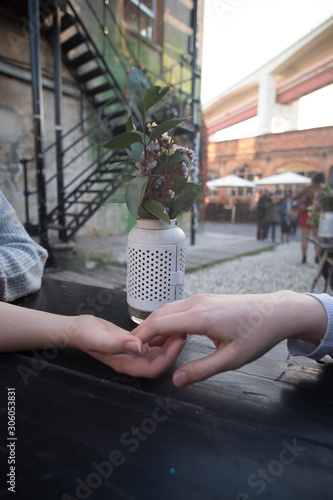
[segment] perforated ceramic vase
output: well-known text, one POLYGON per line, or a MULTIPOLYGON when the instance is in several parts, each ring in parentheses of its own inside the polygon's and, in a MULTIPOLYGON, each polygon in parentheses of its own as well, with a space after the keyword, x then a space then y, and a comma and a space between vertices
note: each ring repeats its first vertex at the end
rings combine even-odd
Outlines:
POLYGON ((170 225, 160 220, 152 219, 138 219, 136 225, 129 233, 127 247, 127 299, 129 314, 134 322, 139 323, 147 317, 152 312, 160 308, 166 303, 182 299, 183 297, 185 266, 185 234, 177 225, 176 220, 172 220, 170 225))

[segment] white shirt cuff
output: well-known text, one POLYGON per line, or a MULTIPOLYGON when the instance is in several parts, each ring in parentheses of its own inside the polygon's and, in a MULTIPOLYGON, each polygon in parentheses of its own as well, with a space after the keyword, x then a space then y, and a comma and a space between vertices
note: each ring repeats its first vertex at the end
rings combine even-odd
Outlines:
POLYGON ((290 353, 294 356, 305 356, 317 360, 319 360, 326 355, 333 357, 333 297, 325 293, 321 294, 316 294, 308 293, 306 294, 312 296, 321 302, 326 311, 327 317, 327 328, 324 336, 319 345, 317 346, 309 342, 299 339, 287 339, 287 345, 290 353))

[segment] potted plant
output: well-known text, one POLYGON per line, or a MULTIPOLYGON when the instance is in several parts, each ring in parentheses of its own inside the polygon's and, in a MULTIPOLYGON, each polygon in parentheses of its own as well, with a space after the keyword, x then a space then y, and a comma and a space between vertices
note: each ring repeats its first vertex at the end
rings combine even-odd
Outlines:
POLYGON ((320 193, 316 193, 313 204, 309 209, 309 223, 313 226, 318 228, 318 237, 323 238, 333 238, 333 191, 330 187, 326 186, 320 193))
POLYGON ((194 153, 191 149, 175 144, 175 129, 185 118, 170 119, 159 124, 149 121, 148 112, 166 96, 169 87, 150 86, 144 74, 137 68, 133 67, 128 74, 127 84, 130 95, 133 114, 127 120, 126 131, 105 143, 104 147, 116 150, 125 148, 127 156, 126 160, 114 163, 110 168, 127 168, 132 165, 133 171, 125 180, 124 194, 109 200, 116 202, 125 202, 130 212, 137 220, 136 227, 131 230, 128 236, 127 255, 127 299, 131 318, 135 321, 139 322, 165 303, 182 298, 185 266, 184 248, 185 244, 185 235, 177 225, 176 218, 179 214, 190 209, 200 194, 200 187, 195 183, 190 181, 190 173, 194 158, 194 153))

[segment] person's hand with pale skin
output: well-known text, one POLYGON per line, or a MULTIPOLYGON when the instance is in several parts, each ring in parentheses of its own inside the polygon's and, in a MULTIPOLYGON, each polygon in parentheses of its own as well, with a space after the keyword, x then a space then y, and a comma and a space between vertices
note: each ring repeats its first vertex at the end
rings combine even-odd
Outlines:
POLYGON ((66 316, 28 309, 0 301, 0 352, 21 351, 36 349, 42 349, 46 347, 75 348, 83 351, 119 372, 136 377, 156 378, 170 368, 180 354, 185 342, 184 338, 169 338, 163 347, 143 345, 140 339, 112 323, 92 315, 72 316, 66 316))
POLYGON ((160 344, 170 337, 188 335, 205 335, 214 342, 216 349, 212 354, 178 367, 173 376, 174 385, 181 387, 203 380, 222 372, 236 369, 258 358, 284 339, 291 338, 301 339, 311 343, 315 346, 319 344, 325 333, 327 325, 327 316, 323 305, 314 297, 290 291, 281 291, 272 293, 253 295, 219 295, 199 294, 186 299, 168 304, 153 313, 140 325, 132 333, 143 342, 152 345, 160 344))

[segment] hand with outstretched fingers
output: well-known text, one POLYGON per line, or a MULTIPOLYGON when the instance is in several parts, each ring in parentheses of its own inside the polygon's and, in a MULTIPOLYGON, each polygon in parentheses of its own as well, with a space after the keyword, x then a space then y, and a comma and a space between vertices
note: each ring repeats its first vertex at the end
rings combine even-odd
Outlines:
POLYGON ((266 294, 248 295, 229 295, 197 294, 187 299, 170 303, 153 313, 132 332, 144 344, 155 345, 170 337, 190 335, 205 335, 213 341, 217 351, 207 356, 187 363, 178 368, 173 375, 173 383, 179 387, 203 380, 222 372, 236 369, 258 358, 284 339, 293 337, 302 339, 318 345, 325 332, 327 324, 326 312, 320 301, 311 296, 286 290, 266 294))

